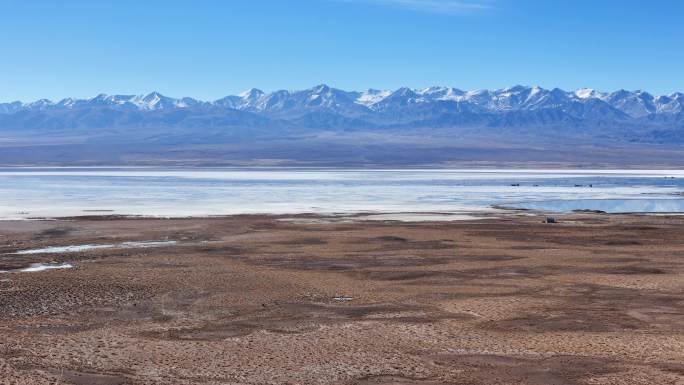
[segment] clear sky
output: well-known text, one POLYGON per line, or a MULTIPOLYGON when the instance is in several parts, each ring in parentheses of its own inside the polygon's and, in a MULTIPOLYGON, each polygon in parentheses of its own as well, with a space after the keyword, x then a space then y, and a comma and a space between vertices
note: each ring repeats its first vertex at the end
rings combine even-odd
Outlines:
POLYGON ((684 90, 684 1, 580 0, 221 0, 104 0, 100 1, 52 0, 0 0, 0 101, 90 97, 100 93, 144 93, 155 90, 170 96, 189 96, 210 100, 254 87, 266 90, 308 88, 321 83, 345 89, 420 87, 443 84, 464 89, 499 88, 519 84, 570 89, 590 87, 606 91, 618 89, 644 89, 658 94, 684 90))

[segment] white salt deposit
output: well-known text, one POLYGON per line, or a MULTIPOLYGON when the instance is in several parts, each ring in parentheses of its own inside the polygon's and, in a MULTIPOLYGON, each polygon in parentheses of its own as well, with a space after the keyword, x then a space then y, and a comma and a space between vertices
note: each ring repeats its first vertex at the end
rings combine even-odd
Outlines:
MULTIPOLYGON (((495 170, 491 169, 471 170, 438 169, 426 170, 294 169, 235 169, 93 168, 0 168, 0 219, 50 218, 89 215, 106 215, 166 217, 194 217, 241 214, 340 214, 347 215, 363 213, 479 213, 492 211, 492 205, 504 205, 519 202, 589 199, 632 199, 648 194, 671 196, 684 190, 684 170, 495 170)), ((453 215, 433 219, 454 220, 453 215)))
POLYGON ((6 271, 0 271, 0 273, 17 272, 38 272, 55 269, 68 269, 74 266, 68 263, 54 264, 50 264, 36 263, 29 266, 29 267, 17 269, 6 271))
POLYGON ((54 269, 66 269, 71 268, 74 266, 72 265, 67 263, 63 263, 61 264, 32 264, 30 267, 21 269, 18 271, 23 272, 37 272, 54 269))
POLYGON ((176 241, 143 241, 141 242, 124 242, 116 244, 87 244, 81 245, 59 246, 48 247, 35 249, 30 249, 18 251, 10 254, 18 254, 22 255, 33 254, 44 254, 67 253, 73 253, 91 250, 115 248, 140 248, 161 247, 176 244, 176 241))

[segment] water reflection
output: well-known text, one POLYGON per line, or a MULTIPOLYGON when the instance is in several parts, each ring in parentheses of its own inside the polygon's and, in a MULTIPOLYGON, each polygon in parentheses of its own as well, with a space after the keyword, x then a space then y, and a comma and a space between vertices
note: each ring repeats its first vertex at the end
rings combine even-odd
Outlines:
POLYGON ((684 199, 580 199, 576 200, 555 200, 528 202, 524 202, 512 205, 510 207, 544 211, 567 212, 571 212, 577 210, 587 210, 602 211, 608 213, 677 213, 684 212, 684 199))

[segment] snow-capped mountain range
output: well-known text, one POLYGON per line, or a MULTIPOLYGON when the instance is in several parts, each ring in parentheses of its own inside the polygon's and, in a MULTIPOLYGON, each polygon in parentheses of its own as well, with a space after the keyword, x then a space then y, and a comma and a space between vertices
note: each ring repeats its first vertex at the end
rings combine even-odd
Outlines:
POLYGON ((298 91, 281 90, 269 93, 256 89, 250 89, 238 95, 232 95, 213 101, 203 101, 188 97, 172 98, 153 92, 146 95, 111 95, 101 94, 89 99, 76 99, 68 98, 58 101, 43 99, 28 103, 15 102, 9 103, 0 103, 0 113, 6 114, 21 111, 90 108, 108 108, 122 110, 156 111, 163 110, 206 108, 222 108, 268 114, 291 111, 324 110, 358 114, 392 110, 423 105, 438 104, 468 105, 472 109, 484 112, 501 112, 521 110, 561 109, 571 111, 573 106, 590 104, 603 105, 626 117, 638 118, 655 114, 680 114, 684 109, 684 93, 657 96, 641 90, 633 91, 620 90, 608 93, 586 88, 570 91, 555 89, 550 90, 537 87, 516 86, 497 90, 476 90, 466 91, 455 88, 438 86, 421 89, 400 88, 393 91, 386 90, 344 91, 323 84, 309 89, 298 91))
POLYGON ((534 162, 570 162, 574 164, 649 165, 681 165, 684 158, 684 93, 656 96, 644 91, 601 92, 591 89, 566 90, 519 86, 502 89, 468 91, 441 86, 418 89, 347 91, 321 85, 306 90, 265 92, 254 89, 212 101, 204 101, 188 97, 173 98, 154 92, 144 95, 100 95, 86 99, 40 100, 28 103, 0 103, 0 164, 165 164, 170 161, 185 164, 255 164, 338 165, 429 164, 467 161, 534 162))
POLYGON ((656 96, 644 91, 628 91, 602 92, 591 89, 566 90, 521 86, 492 90, 465 91, 456 88, 439 86, 420 89, 401 88, 394 90, 343 91, 323 84, 306 90, 265 92, 254 89, 212 101, 203 101, 188 97, 173 98, 154 92, 144 95, 100 95, 87 99, 40 100, 28 103, 17 102, 0 104, 0 132, 33 135, 107 136, 118 135, 118 139, 181 136, 186 140, 211 142, 220 137, 288 137, 305 134, 310 136, 322 132, 356 132, 437 135, 454 137, 537 138, 556 140, 597 138, 621 142, 684 143, 684 93, 656 96))

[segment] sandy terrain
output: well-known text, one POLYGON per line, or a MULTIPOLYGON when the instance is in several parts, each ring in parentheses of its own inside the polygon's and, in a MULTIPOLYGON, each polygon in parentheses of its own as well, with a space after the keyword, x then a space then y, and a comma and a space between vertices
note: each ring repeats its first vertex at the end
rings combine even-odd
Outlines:
POLYGON ((0 261, 0 291, 0 384, 393 384, 416 385, 453 384, 684 384, 684 217, 578 214, 558 217, 558 224, 543 224, 541 216, 516 216, 479 220, 404 223, 389 221, 343 222, 301 217, 294 221, 274 217, 240 216, 227 218, 171 220, 110 218, 83 218, 54 221, 0 222, 0 261), (53 246, 172 240, 178 243, 144 248, 112 248, 48 254, 10 254, 20 250, 53 246), (34 263, 70 263, 74 268, 29 272, 15 272, 34 263))

